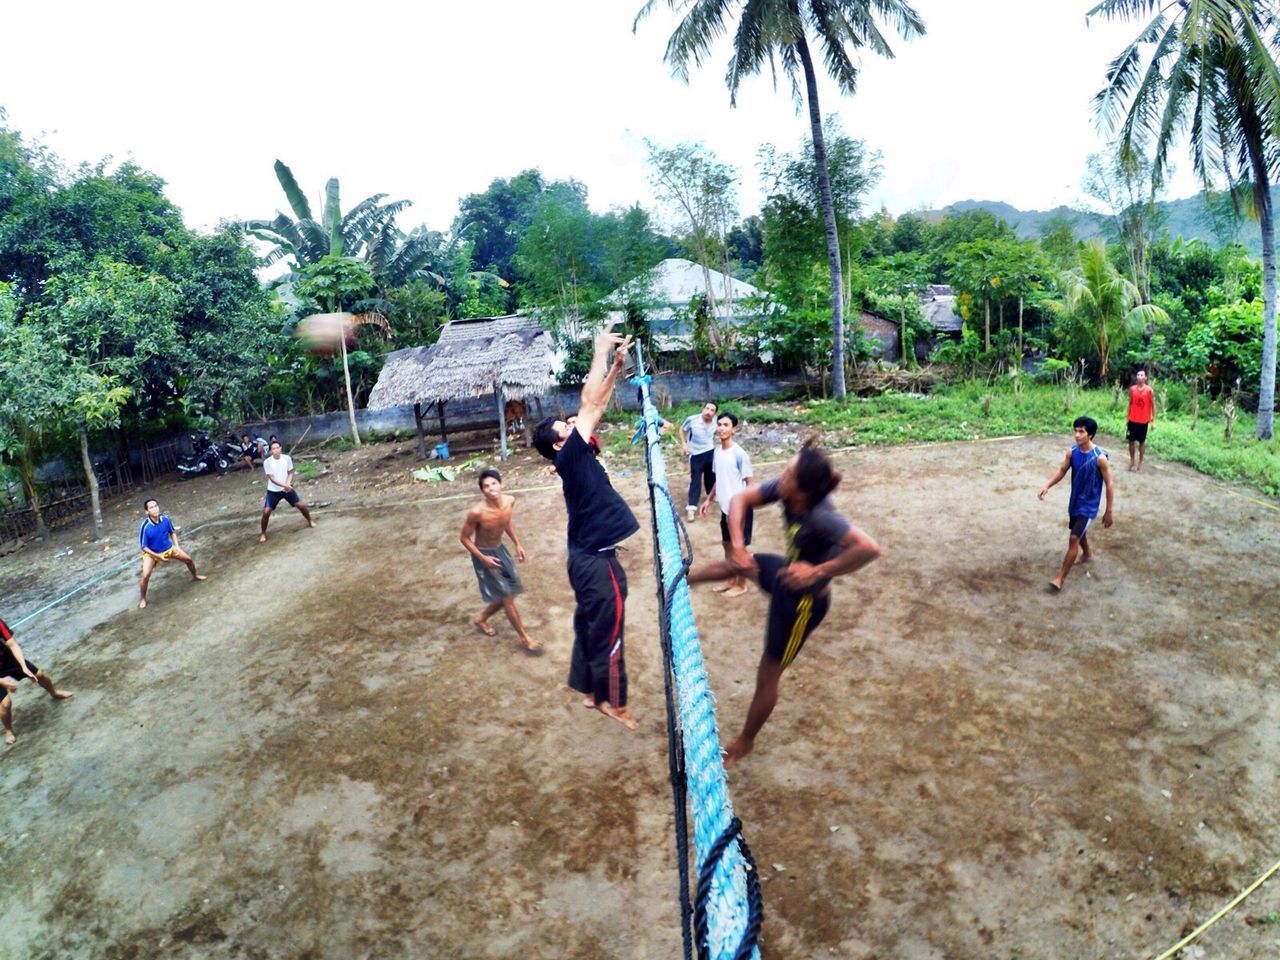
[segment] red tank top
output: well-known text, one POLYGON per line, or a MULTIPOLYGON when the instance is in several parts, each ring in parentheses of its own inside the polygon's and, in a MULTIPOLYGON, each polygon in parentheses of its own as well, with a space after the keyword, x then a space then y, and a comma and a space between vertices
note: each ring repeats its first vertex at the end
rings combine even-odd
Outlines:
POLYGON ((1130 388, 1130 401, 1128 413, 1128 421, 1135 423, 1144 424, 1151 422, 1153 410, 1153 390, 1148 386, 1142 387, 1135 385, 1130 388))

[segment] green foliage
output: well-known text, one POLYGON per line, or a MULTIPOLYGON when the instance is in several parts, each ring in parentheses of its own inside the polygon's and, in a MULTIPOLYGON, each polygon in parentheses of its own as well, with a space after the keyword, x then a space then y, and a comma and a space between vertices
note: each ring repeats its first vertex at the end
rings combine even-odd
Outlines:
POLYGON ((1081 266, 1065 276, 1065 297, 1054 305, 1058 320, 1054 331, 1069 359, 1083 359, 1097 361, 1099 377, 1104 381, 1109 374, 1112 352, 1147 330, 1168 323, 1169 317, 1158 305, 1142 303, 1140 291, 1132 282, 1119 274, 1101 243, 1094 241, 1081 249, 1081 266))
POLYGON ((1259 379, 1262 351, 1263 329, 1263 304, 1260 299, 1217 307, 1209 311, 1205 319, 1190 328, 1180 348, 1180 368, 1188 374, 1204 378, 1216 392, 1228 391, 1242 384, 1247 390, 1259 379))
POLYGON ((327 255, 317 261, 304 267, 295 289, 298 297, 303 301, 313 303, 324 312, 359 312, 376 291, 376 284, 369 266, 361 260, 346 257, 327 255))

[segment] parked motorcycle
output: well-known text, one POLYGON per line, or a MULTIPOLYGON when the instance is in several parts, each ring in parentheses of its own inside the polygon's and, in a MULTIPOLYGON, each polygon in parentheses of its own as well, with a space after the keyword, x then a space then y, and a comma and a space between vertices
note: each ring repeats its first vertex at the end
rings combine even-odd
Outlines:
POLYGON ((223 475, 239 455, 239 446, 227 443, 220 443, 211 439, 206 431, 202 431, 197 435, 190 436, 193 453, 179 460, 176 467, 179 479, 186 479, 214 472, 223 475))

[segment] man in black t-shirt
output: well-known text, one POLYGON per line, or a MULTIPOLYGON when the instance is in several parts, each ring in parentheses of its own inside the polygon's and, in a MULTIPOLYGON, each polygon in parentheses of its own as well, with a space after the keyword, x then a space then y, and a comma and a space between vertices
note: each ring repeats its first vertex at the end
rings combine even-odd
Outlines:
POLYGON ((592 364, 581 392, 581 403, 574 426, 549 417, 534 429, 533 444, 542 455, 552 461, 561 480, 568 514, 568 574, 577 605, 574 616, 575 640, 567 685, 586 695, 583 706, 596 709, 634 731, 638 726, 627 706, 627 682, 623 652, 623 631, 627 585, 625 573, 616 556, 616 546, 639 529, 639 524, 624 500, 613 488, 591 445, 593 431, 604 413, 632 342, 606 329, 595 338, 592 364), (612 364, 608 362, 609 350, 616 348, 612 364))
POLYGON ((689 584, 720 580, 740 574, 755 580, 771 596, 764 650, 758 666, 756 687, 742 733, 726 751, 726 767, 752 753, 755 738, 776 705, 781 676, 829 610, 831 579, 856 571, 880 556, 878 544, 867 534, 837 514, 828 496, 841 481, 824 452, 808 442, 775 480, 741 490, 732 499, 728 524, 731 542, 729 559, 695 568, 688 573, 689 584), (751 510, 776 502, 782 504, 787 540, 787 555, 749 554, 745 548, 744 523, 751 510))

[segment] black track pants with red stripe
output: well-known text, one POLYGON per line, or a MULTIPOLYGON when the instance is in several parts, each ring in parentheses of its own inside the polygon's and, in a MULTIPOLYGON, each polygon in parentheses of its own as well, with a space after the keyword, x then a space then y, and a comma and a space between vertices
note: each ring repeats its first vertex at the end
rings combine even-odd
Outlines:
POLYGON ((575 639, 568 680, 570 688, 594 696, 597 703, 608 702, 617 708, 627 704, 627 682, 623 650, 623 633, 627 583, 625 573, 613 550, 594 553, 571 551, 568 562, 568 574, 577 604, 574 616, 575 639))

